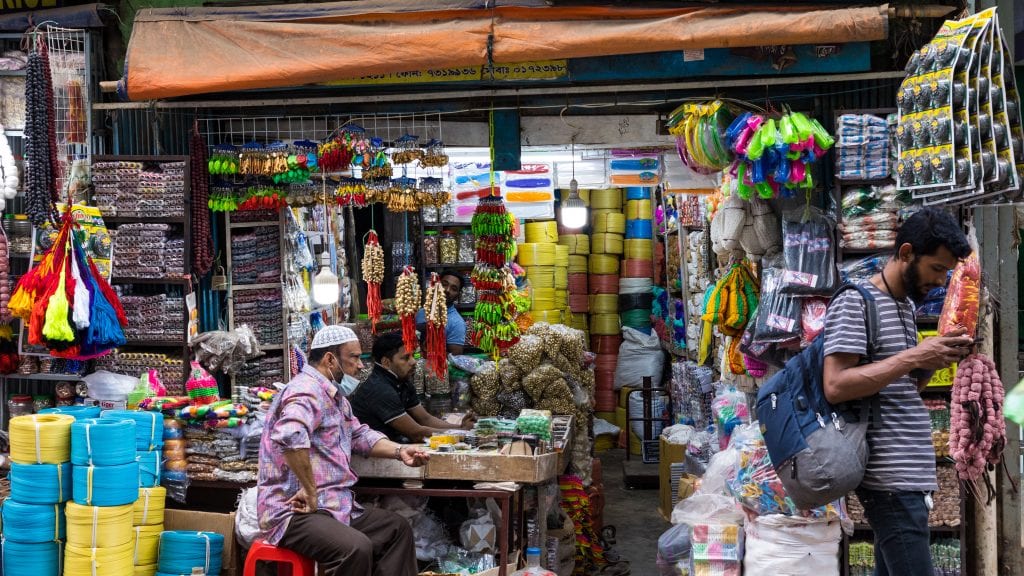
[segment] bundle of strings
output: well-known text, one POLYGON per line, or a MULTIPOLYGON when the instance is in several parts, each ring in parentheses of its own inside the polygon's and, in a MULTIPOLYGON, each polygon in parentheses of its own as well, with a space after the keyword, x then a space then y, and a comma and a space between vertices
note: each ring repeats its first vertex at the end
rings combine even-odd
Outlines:
POLYGON ((65 548, 65 557, 64 576, 123 576, 133 573, 134 542, 129 542, 119 546, 106 548, 98 547, 79 547, 68 544, 65 548))
POLYGON ((447 377, 447 341, 446 337, 447 309, 445 293, 437 273, 432 273, 429 286, 426 291, 424 306, 425 315, 427 323, 426 346, 427 365, 439 378, 443 379, 447 377))
MULTIPOLYGON (((702 318, 706 322, 718 327, 722 334, 733 337, 726 356, 730 370, 735 374, 746 374, 746 368, 739 346, 744 329, 755 313, 759 302, 759 284, 754 278, 748 261, 744 260, 734 264, 729 271, 713 288, 707 296, 707 303, 704 308, 705 312, 702 318)), ((702 348, 711 345, 702 340, 702 348)))
POLYGON ((210 532, 178 531, 164 531, 160 537, 160 552, 158 569, 160 573, 169 574, 191 574, 194 568, 200 568, 203 574, 214 576, 220 573, 222 566, 222 554, 225 537, 218 533, 210 532))
POLYGON ((4 539, 25 544, 51 542, 64 540, 66 529, 64 504, 26 504, 10 500, 2 506, 2 515, 4 535, 4 539))
POLYGON ((384 257, 383 250, 379 243, 377 233, 371 229, 368 233, 362 263, 362 271, 363 279, 367 285, 367 293, 366 300, 367 310, 374 333, 382 315, 382 304, 380 292, 380 286, 383 281, 384 267, 384 257))
POLYGON ((98 418, 77 420, 71 425, 71 462, 76 465, 86 465, 109 466, 127 464, 135 460, 136 442, 136 426, 135 421, 127 419, 98 418))
POLYGON ((29 342, 34 345, 47 347, 52 356, 69 359, 92 359, 126 343, 124 329, 127 325, 127 319, 116 294, 82 247, 82 232, 72 216, 70 204, 66 211, 55 242, 43 256, 40 262, 19 280, 8 304, 11 313, 26 322, 29 342))
POLYGON ((61 464, 70 460, 70 428, 75 419, 70 416, 55 414, 36 414, 15 417, 10 420, 9 427, 12 461, 21 464, 61 464))
POLYGON ((70 462, 59 464, 23 464, 12 462, 9 476, 11 500, 28 504, 54 504, 64 502, 71 498, 72 482, 72 471, 70 462))
POLYGON ((6 538, 3 543, 3 573, 8 576, 63 576, 63 543, 53 541, 42 543, 20 543, 6 538))
POLYGON ((135 421, 135 451, 148 451, 161 449, 163 445, 164 420, 162 414, 155 412, 145 412, 125 410, 107 410, 102 412, 101 418, 119 420, 129 419, 135 421))
POLYGON ((132 526, 133 506, 129 505, 101 507, 97 506, 84 506, 69 501, 66 508, 67 536, 67 545, 85 548, 109 548, 121 546, 133 540, 132 526))
POLYGON ((132 525, 136 526, 162 526, 164 522, 164 514, 166 498, 166 489, 160 485, 155 487, 141 488, 139 490, 138 498, 134 504, 132 525))
POLYGON ((77 503, 84 506, 120 506, 134 503, 138 496, 139 480, 139 464, 134 461, 128 464, 113 466, 73 466, 73 500, 77 503))

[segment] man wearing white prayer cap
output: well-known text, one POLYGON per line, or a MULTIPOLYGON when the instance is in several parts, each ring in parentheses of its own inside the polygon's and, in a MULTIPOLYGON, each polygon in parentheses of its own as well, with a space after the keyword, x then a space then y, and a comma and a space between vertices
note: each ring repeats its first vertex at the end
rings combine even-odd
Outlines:
POLYGON ((356 376, 362 368, 360 344, 354 332, 347 327, 332 325, 319 330, 312 342, 307 364, 274 400, 268 413, 261 441, 258 492, 258 514, 262 538, 271 544, 291 549, 316 561, 329 576, 416 576, 417 568, 413 535, 408 522, 394 513, 378 509, 364 509, 355 502, 351 489, 358 479, 350 466, 352 452, 370 457, 399 459, 408 466, 421 466, 428 458, 428 454, 418 447, 398 444, 358 421, 346 397, 359 385, 356 376))

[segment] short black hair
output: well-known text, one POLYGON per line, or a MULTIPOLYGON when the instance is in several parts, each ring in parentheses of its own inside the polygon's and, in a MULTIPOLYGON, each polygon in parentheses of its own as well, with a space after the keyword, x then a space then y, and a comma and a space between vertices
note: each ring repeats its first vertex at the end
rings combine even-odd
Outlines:
POLYGON ((340 361, 341 355, 341 350, 342 344, 319 348, 311 349, 307 358, 308 363, 315 365, 319 365, 319 364, 327 353, 333 353, 340 361))
POLYGON ((400 349, 404 348, 404 342, 401 333, 395 331, 382 334, 378 336, 373 345, 371 354, 374 361, 379 363, 385 358, 390 358, 396 354, 400 349))
POLYGON ((439 275, 439 279, 443 279, 445 276, 451 276, 457 278, 459 281, 459 285, 460 289, 464 287, 465 281, 462 275, 457 271, 453 269, 446 269, 441 271, 439 275))
POLYGON ((901 225, 896 235, 895 248, 897 252, 903 244, 911 244, 915 257, 934 255, 943 245, 958 259, 963 259, 970 255, 971 249, 967 239, 958 222, 949 212, 933 207, 925 207, 912 215, 901 225))

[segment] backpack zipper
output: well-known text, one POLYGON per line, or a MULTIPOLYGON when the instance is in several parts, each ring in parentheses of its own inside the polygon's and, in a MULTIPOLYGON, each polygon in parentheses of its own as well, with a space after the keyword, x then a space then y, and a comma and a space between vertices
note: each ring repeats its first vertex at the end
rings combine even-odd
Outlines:
POLYGON ((831 415, 832 417, 833 423, 836 430, 841 432, 842 430, 840 424, 838 420, 838 415, 834 412, 833 411, 831 415))
POLYGON ((777 397, 776 393, 772 393, 770 397, 771 397, 771 401, 772 407, 773 410, 777 408, 777 397))
POLYGON ((825 428, 826 426, 824 419, 820 413, 815 413, 816 415, 817 420, 821 428, 825 428))

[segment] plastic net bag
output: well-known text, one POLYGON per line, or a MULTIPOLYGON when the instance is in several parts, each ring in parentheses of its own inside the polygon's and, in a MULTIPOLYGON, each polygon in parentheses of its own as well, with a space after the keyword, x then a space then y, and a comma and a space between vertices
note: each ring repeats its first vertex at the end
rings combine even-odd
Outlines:
POLYGON ((788 214, 783 221, 783 252, 785 260, 785 268, 781 282, 781 292, 785 294, 831 296, 836 286, 837 276, 833 249, 835 233, 835 227, 832 221, 817 209, 809 208, 802 212, 788 214))
POLYGON ((940 335, 947 335, 961 328, 966 330, 967 335, 974 337, 976 332, 980 308, 981 276, 981 268, 976 252, 972 252, 969 257, 957 264, 949 283, 946 299, 939 319, 938 330, 940 335))

